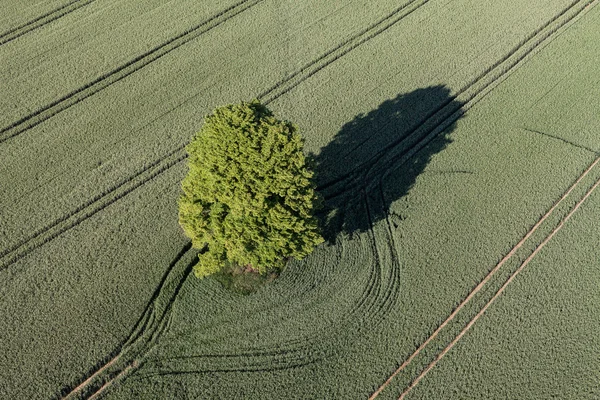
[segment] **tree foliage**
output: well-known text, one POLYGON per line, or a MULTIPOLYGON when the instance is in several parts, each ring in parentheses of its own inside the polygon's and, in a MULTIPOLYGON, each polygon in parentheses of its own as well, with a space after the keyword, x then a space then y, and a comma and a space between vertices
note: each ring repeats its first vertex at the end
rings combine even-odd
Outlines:
POLYGON ((182 183, 183 193, 179 200, 179 222, 195 248, 208 246, 208 250, 199 255, 199 261, 194 270, 197 277, 204 277, 220 270, 227 261, 240 265, 248 265, 262 273, 269 269, 282 267, 287 258, 301 259, 312 251, 322 240, 313 212, 320 204, 320 198, 316 192, 310 160, 302 152, 303 140, 292 123, 276 119, 270 110, 256 100, 217 108, 212 114, 205 117, 204 125, 186 148, 189 155, 189 171, 182 183))

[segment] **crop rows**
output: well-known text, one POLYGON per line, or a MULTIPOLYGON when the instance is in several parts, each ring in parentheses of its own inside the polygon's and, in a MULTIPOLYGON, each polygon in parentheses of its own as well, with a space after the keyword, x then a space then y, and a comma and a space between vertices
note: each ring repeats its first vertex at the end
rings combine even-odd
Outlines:
MULTIPOLYGON (((435 318, 406 316, 406 326, 415 322, 421 326, 396 332, 393 327, 402 326, 405 310, 442 310, 444 319, 447 314, 444 304, 448 303, 448 290, 460 290, 450 283, 440 289, 446 292, 439 302, 441 306, 416 305, 406 300, 407 286, 416 267, 427 264, 426 258, 414 262, 405 260, 404 247, 407 241, 400 240, 405 216, 390 210, 397 197, 386 190, 391 189, 389 181, 402 165, 414 167, 415 162, 440 166, 439 158, 433 159, 431 155, 451 141, 445 136, 455 127, 456 121, 523 64, 560 34, 591 2, 573 2, 504 55, 500 60, 493 59, 474 78, 466 80, 450 97, 436 96, 451 92, 442 86, 422 90, 437 97, 445 97, 442 103, 426 102, 432 106, 419 115, 406 131, 376 149, 376 156, 350 164, 350 172, 321 183, 319 188, 325 192, 327 206, 337 209, 329 244, 319 247, 307 261, 293 262, 276 283, 242 301, 224 290, 213 280, 198 281, 189 277, 195 256, 188 242, 168 266, 168 256, 160 263, 167 269, 147 304, 145 298, 136 306, 133 300, 131 308, 139 311, 130 314, 131 321, 122 326, 134 326, 130 333, 120 328, 115 336, 117 345, 105 358, 79 377, 58 380, 66 384, 56 398, 97 398, 109 393, 117 398, 160 396, 160 382, 182 384, 184 389, 191 392, 177 392, 174 396, 203 398, 216 394, 215 390, 226 397, 248 383, 248 393, 271 393, 274 397, 285 397, 290 388, 275 388, 268 382, 291 376, 296 390, 319 387, 319 393, 325 397, 353 397, 352 394, 370 392, 369 384, 388 374, 387 368, 395 356, 384 352, 405 353, 397 348, 409 347, 413 332, 420 330, 428 335, 429 325, 436 324, 435 318), (377 366, 368 366, 369 361, 383 355, 377 366), (314 383, 301 382, 302 378, 319 376, 314 383), (406 338, 395 342, 389 338, 397 333, 406 338), (354 363, 352 351, 362 354, 354 363), (359 379, 351 374, 369 372, 359 379), (184 388, 186 381, 196 382, 184 388), (327 371, 324 378, 317 371, 327 371), (347 377, 343 366, 348 365, 347 377), (218 390, 215 385, 226 385, 218 390)), ((88 256, 108 242, 112 246, 102 253, 108 255, 111 249, 119 249, 113 235, 121 236, 133 252, 131 257, 115 257, 115 263, 132 264, 131 268, 146 267, 138 258, 147 258, 135 248, 143 244, 143 235, 168 222, 168 216, 173 213, 176 185, 169 181, 182 171, 182 162, 186 158, 183 138, 166 140, 165 144, 153 149, 154 155, 143 160, 143 164, 111 181, 108 187, 92 192, 89 200, 80 200, 67 208, 70 212, 56 218, 47 218, 53 222, 34 228, 30 234, 16 240, 0 253, 0 271, 20 261, 20 265, 36 263, 35 257, 28 256, 36 249, 42 258, 62 246, 83 246, 90 248, 88 256), (118 226, 112 220, 124 213, 128 214, 118 226), (100 226, 102 233, 90 236, 90 229, 100 226), (151 223, 153 210, 158 211, 156 223, 151 223), (135 232, 135 238, 127 243, 124 238, 135 232), (151 196, 146 202, 140 193, 151 196), (163 189, 150 193, 155 186, 163 189), (62 235, 72 229, 72 234, 62 235)), ((384 32, 398 42, 397 30, 390 28, 409 15, 413 23, 422 15, 414 12, 429 1, 411 1, 318 54, 312 61, 291 69, 295 71, 283 77, 269 80, 277 82, 275 85, 265 85, 268 79, 254 85, 252 91, 261 92, 260 99, 275 106, 294 100, 295 94, 286 95, 313 76, 316 77, 305 86, 313 87, 323 76, 335 76, 335 69, 327 67, 338 65, 342 71, 355 62, 356 54, 371 48, 378 49, 377 42, 386 49, 384 40, 369 42, 384 32), (348 60, 348 62, 336 63, 337 60, 348 60), (263 87, 271 87, 267 91, 260 90, 263 87)), ((111 265, 109 255, 106 263, 92 263, 103 266, 88 277, 85 272, 80 279, 92 282, 111 270, 115 276, 106 277, 120 287, 126 267, 111 265)), ((192 97, 184 92, 157 114, 156 121, 172 113, 163 125, 174 119, 175 109, 179 115, 183 104, 188 104, 202 94, 202 89, 192 97)), ((173 242, 176 225, 158 229, 160 242, 173 242)), ((92 290, 82 306, 102 308, 101 296, 92 290)), ((412 242, 422 241, 426 247, 427 235, 435 230, 408 229, 407 232, 417 237, 412 242)), ((555 215, 558 203, 564 203, 564 195, 526 236, 530 238, 543 221, 555 215)), ((473 166, 453 165, 453 170, 471 174, 463 179, 475 178, 478 172, 473 166)), ((541 204, 546 204, 547 193, 554 193, 552 189, 543 192, 539 200, 533 199, 535 213, 541 204)), ((98 82, 97 91, 90 86, 90 92, 79 101, 103 90, 100 86, 116 78, 106 75, 106 82, 98 82)), ((29 278, 37 286, 50 283, 62 275, 59 273, 46 280, 29 278)), ((158 250, 158 257, 178 251, 167 245, 158 250)), ((104 310, 94 314, 101 326, 102 318, 110 318, 110 311, 104 310)), ((418 348, 432 347, 433 339, 423 338, 425 342, 414 342, 418 348)), ((437 175, 422 175, 434 186, 439 183, 437 175)), ((105 344, 91 346, 105 354, 112 348, 105 344)), ((356 147, 369 146, 369 138, 351 144, 356 147)), ((165 59, 153 65, 169 69, 172 66, 165 59)), ((23 274, 4 274, 16 283, 23 274)), ((563 186, 566 173, 554 178, 563 186)), ((148 65, 140 58, 136 72, 148 65)), ((95 98, 114 96, 113 89, 95 98)), ((471 295, 451 315, 464 308, 471 295)), ((246 10, 258 3, 243 3, 246 10)), ((26 323, 35 328, 36 317, 26 323)), ((227 76, 204 75, 216 80, 227 76)), ((43 275, 51 262, 39 269, 43 275)), ((495 247, 487 248, 487 253, 495 253, 495 247)), ((420 167, 408 172, 420 174, 420 167)), ((72 253, 85 257, 85 251, 72 253)), ((405 364, 417 359, 411 355, 405 364)), ((80 367, 71 368, 76 376, 80 367)), ((523 225, 519 216, 515 225, 523 225)), ((11 146, 6 136, 4 146, 11 146)), ((475 272, 466 273, 481 279, 475 272)), ((453 323, 463 319, 464 312, 453 323)), ((422 9, 427 16, 429 6, 422 9)), ((493 269, 490 276, 495 274, 499 267, 493 269)), ((18 131, 16 124, 10 133, 18 131)), ((503 206, 511 202, 497 202, 503 206)), ((419 97, 408 97, 408 102, 419 97)), ((19 138, 14 143, 28 140, 19 138)), ((277 51, 274 45, 268 51, 277 51)), ((11 331, 20 331, 9 325, 11 331)), ((26 268, 29 276, 33 269, 26 268)), ((521 238, 511 234, 503 236, 521 238)), ((55 259, 61 262, 68 257, 55 259)), ((500 188, 499 180, 493 181, 500 188)), ((61 290, 69 288, 58 285, 61 290)), ((423 301, 416 296, 414 301, 423 301)), ((517 246, 527 247, 520 242, 517 246)), ((122 302, 123 296, 116 296, 122 302)))
MULTIPOLYGON (((208 20, 149 52, 137 57, 133 60, 100 78, 87 84, 79 89, 4 129, 0 133, 8 133, 4 139, 0 138, 0 142, 23 132, 133 73, 178 47, 255 5, 260 1, 245 0, 219 13, 208 20)), ((175 158, 180 161, 185 158, 184 145, 180 145, 163 156, 149 163, 142 169, 137 171, 132 175, 111 186, 85 203, 36 231, 14 245, 0 252, 0 257, 5 258, 0 264, 0 270, 15 262, 33 249, 38 247, 110 204, 117 198, 121 198, 135 188, 147 182, 159 173, 154 171, 164 171, 174 164, 171 159, 175 158), (89 212, 82 213, 83 209, 95 205, 89 212), (26 245, 33 240, 37 241, 32 245, 26 245), (72 220, 76 222, 65 223, 65 220, 72 220), (135 179, 137 183, 131 184, 135 179), (113 195, 116 190, 120 191, 113 195)), ((391 24, 395 23, 408 14, 396 15, 409 6, 407 5, 396 10, 357 35, 346 41, 278 83, 262 95, 269 95, 278 89, 289 90, 308 77, 307 72, 311 75, 333 62, 326 57, 335 53, 335 60, 365 41, 365 36, 370 35, 366 40, 373 37, 373 28, 379 29, 378 34, 382 31, 382 24, 387 22, 383 30, 391 26, 389 20, 395 17, 391 24)), ((178 103, 171 111, 182 105, 178 103)))
MULTIPOLYGON (((329 345, 340 332, 353 332, 358 335, 361 331, 369 331, 382 322, 389 309, 394 304, 395 292, 398 288, 399 280, 399 269, 395 261, 391 266, 384 269, 379 255, 389 249, 379 249, 380 244, 370 232, 368 242, 375 260, 369 271, 368 279, 357 302, 332 329, 312 332, 312 334, 295 340, 287 340, 283 345, 247 348, 240 352, 216 354, 212 353, 195 356, 197 360, 203 359, 203 372, 223 371, 252 372, 267 371, 304 366, 334 355, 335 349, 329 345)), ((189 243, 176 258, 167 271, 145 311, 129 338, 122 346, 116 355, 92 373, 83 377, 75 389, 63 389, 63 393, 67 393, 65 400, 82 393, 92 394, 105 389, 97 389, 101 384, 103 388, 120 371, 133 371, 132 364, 143 365, 142 359, 165 331, 171 308, 177 297, 178 293, 191 271, 194 260, 181 272, 185 264, 179 261, 184 257, 189 259, 190 249, 189 243)), ((306 286, 306 282, 293 281, 295 285, 306 286)), ((387 259, 398 260, 393 254, 387 254, 387 259)), ((364 209, 366 216, 370 214, 369 208, 364 209)), ((364 204, 368 207, 365 197, 364 204)))
MULTIPOLYGON (((494 63, 478 76, 474 78, 454 95, 436 109, 432 110, 422 122, 404 136, 394 141, 378 152, 365 163, 358 166, 352 171, 339 177, 335 180, 322 185, 319 190, 327 190, 331 186, 341 185, 345 191, 354 184, 365 182, 380 182, 393 169, 398 168, 457 120, 503 80, 526 59, 534 54, 546 45, 555 33, 573 21, 587 9, 590 1, 575 0, 558 14, 537 29, 505 55, 494 63), (355 171, 360 171, 358 177, 355 171)), ((333 196, 343 194, 334 189, 333 196)))
POLYGON ((558 226, 549 234, 510 276, 489 301, 480 310, 459 333, 436 357, 411 383, 400 395, 399 400, 402 400, 425 376, 456 344, 485 312, 490 306, 504 291, 507 287, 514 279, 529 263, 538 253, 556 234, 588 198, 600 184, 600 179, 586 192, 584 196, 560 222, 558 226))
MULTIPOLYGON (((51 240, 140 186, 187 157, 184 150, 185 145, 180 145, 163 156, 153 161, 133 175, 112 186, 74 210, 39 229, 16 244, 0 252, 0 257, 5 259, 0 264, 0 270, 6 268, 36 248, 51 240), (88 206, 93 208, 82 213, 88 206)), ((14 124, 12 128, 16 128, 7 138, 21 133, 131 74, 190 40, 222 23, 259 2, 245 0, 218 14, 199 26, 146 54, 138 57, 129 63, 99 79, 86 85, 75 92, 14 124)), ((313 61, 287 77, 262 94, 261 97, 270 97, 264 102, 267 104, 299 84, 306 79, 361 44, 379 34, 416 9, 415 7, 405 11, 411 3, 401 7, 353 37, 343 42, 313 61), (276 90, 281 90, 273 97, 276 90)), ((0 133, 11 130, 10 127, 3 129, 0 133)), ((420 1, 418 8, 424 3, 420 1)))
POLYGON ((183 284, 191 272, 195 261, 195 253, 191 252, 191 242, 184 246, 168 267, 139 320, 135 325, 127 340, 120 344, 118 348, 112 353, 108 360, 82 378, 80 382, 70 387, 66 387, 61 390, 62 398, 67 399, 76 398, 82 394, 89 398, 105 389, 108 382, 115 379, 114 376, 130 370, 132 365, 138 367, 139 359, 157 339, 164 327, 172 306, 183 284), (114 369, 118 369, 116 375, 114 369))
POLYGON ((0 253, 0 271, 7 268, 41 246, 45 244, 99 212, 178 163, 185 159, 186 155, 182 154, 184 146, 180 147, 141 170, 124 180, 115 184, 108 189, 94 197, 70 213, 37 230, 27 238, 0 253))
MULTIPOLYGON (((597 260, 598 250, 596 246, 600 232, 592 221, 599 208, 597 186, 594 194, 589 196, 567 223, 564 217, 537 247, 537 255, 519 260, 520 266, 511 275, 519 270, 519 275, 477 322, 460 339, 450 352, 446 352, 444 356, 421 382, 405 398, 442 398, 453 392, 460 392, 471 398, 487 398, 486 393, 495 393, 498 397, 559 398, 593 399, 598 397, 598 338, 593 331, 598 324, 597 260), (495 352, 496 343, 502 343, 502 352, 495 352), (533 371, 544 378, 530 379, 533 371), (438 382, 448 382, 443 387, 438 382), (471 367, 462 367, 471 362, 471 367)), ((503 281, 503 287, 510 280, 510 276, 503 281)), ((410 379, 419 375, 420 369, 410 379)))
POLYGON ((318 58, 312 61, 259 95, 258 99, 267 104, 271 103, 297 86, 321 70, 356 48, 381 34, 421 7, 426 4, 429 0, 412 0, 407 3, 399 7, 383 18, 377 21, 351 37, 329 50, 318 58))
MULTIPOLYGON (((596 158, 583 172, 567 190, 550 208, 525 235, 475 287, 460 303, 452 312, 435 330, 390 376, 369 398, 375 399, 392 381, 396 376, 406 369, 421 352, 429 346, 446 327, 475 296, 479 292, 490 283, 493 276, 498 273, 507 261, 512 258, 523 245, 533 241, 532 236, 550 216, 562 212, 555 212, 564 200, 572 194, 573 190, 579 187, 584 179, 596 166, 600 160, 600 158, 596 158)), ((600 179, 593 184, 577 202, 562 218, 558 223, 535 247, 525 258, 523 262, 513 271, 503 283, 468 322, 464 327, 447 345, 403 390, 400 399, 404 398, 421 380, 450 350, 464 335, 502 293, 511 282, 555 235, 581 206, 584 202, 600 184, 600 179)), ((577 147, 593 153, 598 154, 594 149, 551 135, 551 137, 571 146, 577 147)), ((569 20, 575 20, 598 2, 594 1, 585 3, 578 13, 569 20)), ((551 32, 556 32, 556 27, 551 32)), ((523 59, 525 55, 518 58, 523 59)))

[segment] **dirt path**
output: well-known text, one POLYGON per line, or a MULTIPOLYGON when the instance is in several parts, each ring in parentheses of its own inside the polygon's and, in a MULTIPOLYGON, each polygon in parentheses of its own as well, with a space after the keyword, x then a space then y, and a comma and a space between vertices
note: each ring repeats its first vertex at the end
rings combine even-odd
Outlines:
POLYGON ((64 397, 63 396, 63 400, 70 400, 76 398, 76 396, 94 380, 99 376, 107 369, 116 363, 120 359, 121 353, 120 353, 108 362, 102 367, 80 384, 64 397))
POLYGON ((89 400, 98 399, 102 392, 111 386, 116 382, 121 379, 127 374, 131 371, 139 366, 139 365, 136 359, 133 363, 128 366, 115 377, 107 382, 94 393, 89 397, 89 400))
MULTIPOLYGON (((407 358, 404 362, 368 399, 373 400, 390 384, 394 377, 404 370, 419 354, 431 341, 435 339, 438 335, 455 317, 460 311, 489 281, 501 268, 522 246, 535 232, 539 227, 554 211, 600 161, 599 156, 578 178, 561 197, 540 219, 514 247, 502 259, 466 297, 439 327, 407 358)), ((578 203, 577 209, 580 203, 578 203)))
POLYGON ((588 191, 585 195, 566 216, 562 219, 558 225, 540 244, 532 253, 507 280, 490 300, 484 306, 469 322, 444 350, 438 354, 434 360, 420 373, 402 393, 398 400, 402 400, 425 376, 454 346, 486 311, 489 307, 503 292, 506 288, 523 269, 554 236, 564 225, 584 202, 600 184, 599 179, 588 191))

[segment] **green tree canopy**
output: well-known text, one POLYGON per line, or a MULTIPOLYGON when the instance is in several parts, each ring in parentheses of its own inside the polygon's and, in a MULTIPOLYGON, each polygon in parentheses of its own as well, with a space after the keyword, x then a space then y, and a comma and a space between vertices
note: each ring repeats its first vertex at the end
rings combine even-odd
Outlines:
POLYGON ((179 222, 195 248, 209 247, 207 251, 199 255, 199 261, 194 270, 197 277, 204 277, 219 271, 227 261, 239 265, 249 265, 263 274, 269 269, 282 267, 288 258, 302 259, 323 241, 313 212, 320 203, 309 162, 303 152, 303 140, 292 123, 276 119, 270 110, 256 100, 217 108, 212 114, 205 117, 204 125, 186 148, 189 155, 189 171, 182 183, 183 193, 179 200, 179 222))

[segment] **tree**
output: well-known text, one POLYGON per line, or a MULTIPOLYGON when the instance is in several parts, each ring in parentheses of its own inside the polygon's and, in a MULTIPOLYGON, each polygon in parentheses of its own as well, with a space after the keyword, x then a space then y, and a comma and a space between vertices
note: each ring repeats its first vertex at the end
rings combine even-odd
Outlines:
POLYGON ((303 153, 303 140, 292 123, 278 120, 265 106, 255 101, 221 107, 205 117, 204 124, 186 148, 189 155, 189 171, 182 183, 183 193, 179 200, 179 222, 195 248, 200 249, 206 246, 208 250, 199 255, 199 261, 193 269, 197 277, 204 277, 219 271, 227 261, 242 266, 248 266, 262 274, 272 269, 281 269, 289 257, 300 259, 312 252, 315 246, 323 241, 313 212, 321 205, 321 199, 315 190, 311 161, 303 153))

